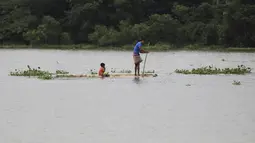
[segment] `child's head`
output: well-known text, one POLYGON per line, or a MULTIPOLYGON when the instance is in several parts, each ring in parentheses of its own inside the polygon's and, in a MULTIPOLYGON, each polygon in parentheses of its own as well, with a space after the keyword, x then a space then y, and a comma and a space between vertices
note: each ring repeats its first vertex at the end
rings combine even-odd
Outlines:
POLYGON ((100 64, 101 67, 105 67, 105 64, 103 63, 100 64))

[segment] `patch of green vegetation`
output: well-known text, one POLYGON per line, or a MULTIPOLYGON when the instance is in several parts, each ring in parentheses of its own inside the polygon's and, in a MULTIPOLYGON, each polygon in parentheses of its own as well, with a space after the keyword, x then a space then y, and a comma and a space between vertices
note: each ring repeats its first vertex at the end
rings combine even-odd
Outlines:
POLYGON ((46 74, 51 74, 50 72, 41 70, 39 66, 37 69, 33 68, 32 70, 28 64, 27 68, 28 66, 28 70, 17 70, 17 68, 14 72, 10 72, 10 75, 13 76, 30 76, 28 77, 33 76, 40 76, 46 74))
POLYGON ((241 85, 241 82, 239 81, 234 80, 232 84, 235 85, 241 85))
MULTIPOLYGON (((144 44, 143 49, 150 51, 165 51, 180 50, 199 51, 210 51, 229 52, 255 52, 255 48, 251 48, 229 47, 229 48, 221 46, 216 45, 212 45, 208 46, 197 44, 188 45, 180 46, 171 45, 171 44, 170 44, 161 43, 152 45, 144 44)), ((132 51, 134 46, 134 45, 111 46, 102 46, 85 44, 69 45, 52 45, 44 44, 42 45, 36 45, 32 46, 28 45, 0 45, 0 48, 5 49, 51 49, 70 50, 105 50, 124 51, 132 51)))
POLYGON ((95 75, 99 73, 94 70, 96 69, 91 69, 90 72, 90 74, 95 75))
POLYGON ((133 71, 125 69, 124 69, 117 71, 115 71, 117 70, 112 68, 111 71, 111 73, 131 73, 133 71))
POLYGON ((67 77, 68 78, 77 77, 77 76, 70 74, 61 74, 54 76, 57 78, 62 78, 67 77))
POLYGON ((145 73, 155 73, 155 70, 147 70, 149 71, 145 71, 145 73))
POLYGON ((51 74, 46 73, 48 74, 43 74, 38 76, 37 78, 40 79, 45 80, 49 80, 53 79, 53 75, 51 74))
POLYGON ((44 71, 39 68, 41 67, 36 68, 38 69, 33 68, 33 70, 28 64, 27 66, 28 70, 17 70, 16 68, 14 72, 10 72, 10 75, 13 76, 19 76, 32 77, 36 77, 40 79, 48 80, 53 78, 52 74, 53 76, 53 74, 48 71, 44 71))
MULTIPOLYGON (((132 70, 125 69, 119 70, 113 69, 112 67, 111 72, 112 73, 132 73, 132 70)), ((146 71, 145 69, 144 73, 155 73, 155 70, 148 70, 146 71)), ((142 72, 141 70, 140 72, 142 72)))
MULTIPOLYGON (((33 77, 37 77, 39 79, 48 80, 56 78, 61 78, 68 77, 66 78, 79 77, 98 77, 98 73, 94 70, 96 69, 91 69, 89 73, 85 75, 77 75, 69 74, 69 72, 68 71, 60 70, 56 70, 56 72, 55 73, 51 73, 48 71, 42 71, 40 67, 36 68, 38 69, 32 68, 28 65, 27 66, 28 70, 17 70, 17 68, 14 72, 10 72, 9 76, 18 76, 33 77)), ((115 72, 117 71, 112 69, 111 73, 113 74, 116 73, 129 73, 133 72, 131 70, 127 70, 123 69, 117 72, 115 72)), ((145 73, 155 73, 155 71, 153 70, 151 71, 145 71, 145 73)), ((106 77, 110 76, 109 72, 105 72, 104 74, 106 77)))
POLYGON ((133 71, 129 70, 123 70, 125 69, 122 70, 118 73, 131 73, 133 71))
POLYGON ((240 48, 234 47, 230 47, 228 48, 224 51, 235 52, 255 52, 255 48, 240 48))
POLYGON ((251 73, 251 69, 250 67, 246 67, 243 65, 238 65, 238 67, 236 68, 226 68, 222 69, 211 66, 209 66, 198 68, 197 69, 193 68, 192 70, 180 69, 176 69, 175 71, 176 73, 187 74, 197 74, 204 75, 221 74, 240 74, 238 75, 244 74, 251 73))
POLYGON ((14 44, 10 44, 6 45, 2 44, 1 46, 0 44, 0 48, 3 49, 24 49, 33 48, 28 45, 24 45, 14 44))
POLYGON ((56 74, 69 74, 69 72, 62 70, 56 70, 56 74))

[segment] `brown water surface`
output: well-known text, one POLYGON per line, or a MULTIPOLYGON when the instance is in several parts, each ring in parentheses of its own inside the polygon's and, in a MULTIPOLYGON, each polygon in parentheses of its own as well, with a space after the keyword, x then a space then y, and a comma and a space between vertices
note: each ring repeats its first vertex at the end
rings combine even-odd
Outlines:
POLYGON ((7 76, 11 70, 25 68, 28 64, 33 67, 39 66, 43 69, 53 71, 57 69, 63 69, 73 73, 87 73, 90 68, 98 69, 101 62, 105 62, 108 69, 114 68, 123 69, 133 69, 132 52, 100 51, 71 51, 49 50, 0 50, 0 143, 7 143, 132 143, 255 143, 255 74, 243 75, 208 75, 204 76, 175 74, 174 69, 189 69, 209 65, 214 65, 221 68, 230 67, 236 67, 241 64, 255 68, 255 53, 228 53, 206 52, 190 52, 186 51, 172 52, 153 52, 148 55, 146 66, 146 70, 155 70, 159 76, 155 78, 141 78, 136 81, 133 77, 127 78, 103 79, 53 80, 45 81, 34 78, 16 77, 7 76), (243 83, 238 86, 232 85, 234 79, 243 83))

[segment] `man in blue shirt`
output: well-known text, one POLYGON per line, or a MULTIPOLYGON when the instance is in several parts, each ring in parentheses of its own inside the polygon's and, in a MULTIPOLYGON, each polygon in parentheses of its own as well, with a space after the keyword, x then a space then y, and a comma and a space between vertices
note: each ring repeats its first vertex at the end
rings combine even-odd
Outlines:
POLYGON ((141 47, 144 42, 144 40, 139 40, 139 41, 135 46, 133 52, 133 56, 135 67, 135 76, 137 76, 137 72, 139 77, 140 75, 140 64, 143 60, 141 58, 140 53, 149 53, 149 52, 142 49, 141 48, 141 47))

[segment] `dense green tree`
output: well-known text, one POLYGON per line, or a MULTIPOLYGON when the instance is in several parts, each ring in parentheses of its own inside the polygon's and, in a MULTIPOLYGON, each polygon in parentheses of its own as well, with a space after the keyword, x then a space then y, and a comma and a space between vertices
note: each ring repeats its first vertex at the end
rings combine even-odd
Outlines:
POLYGON ((144 38, 152 44, 163 43, 178 45, 194 44, 215 45, 232 46, 255 47, 255 2, 252 0, 247 0, 243 1, 239 0, 0 0, 0 39, 2 43, 6 44, 10 43, 17 44, 69 44, 91 43, 103 46, 113 45, 118 46, 133 43, 140 38, 144 38))

